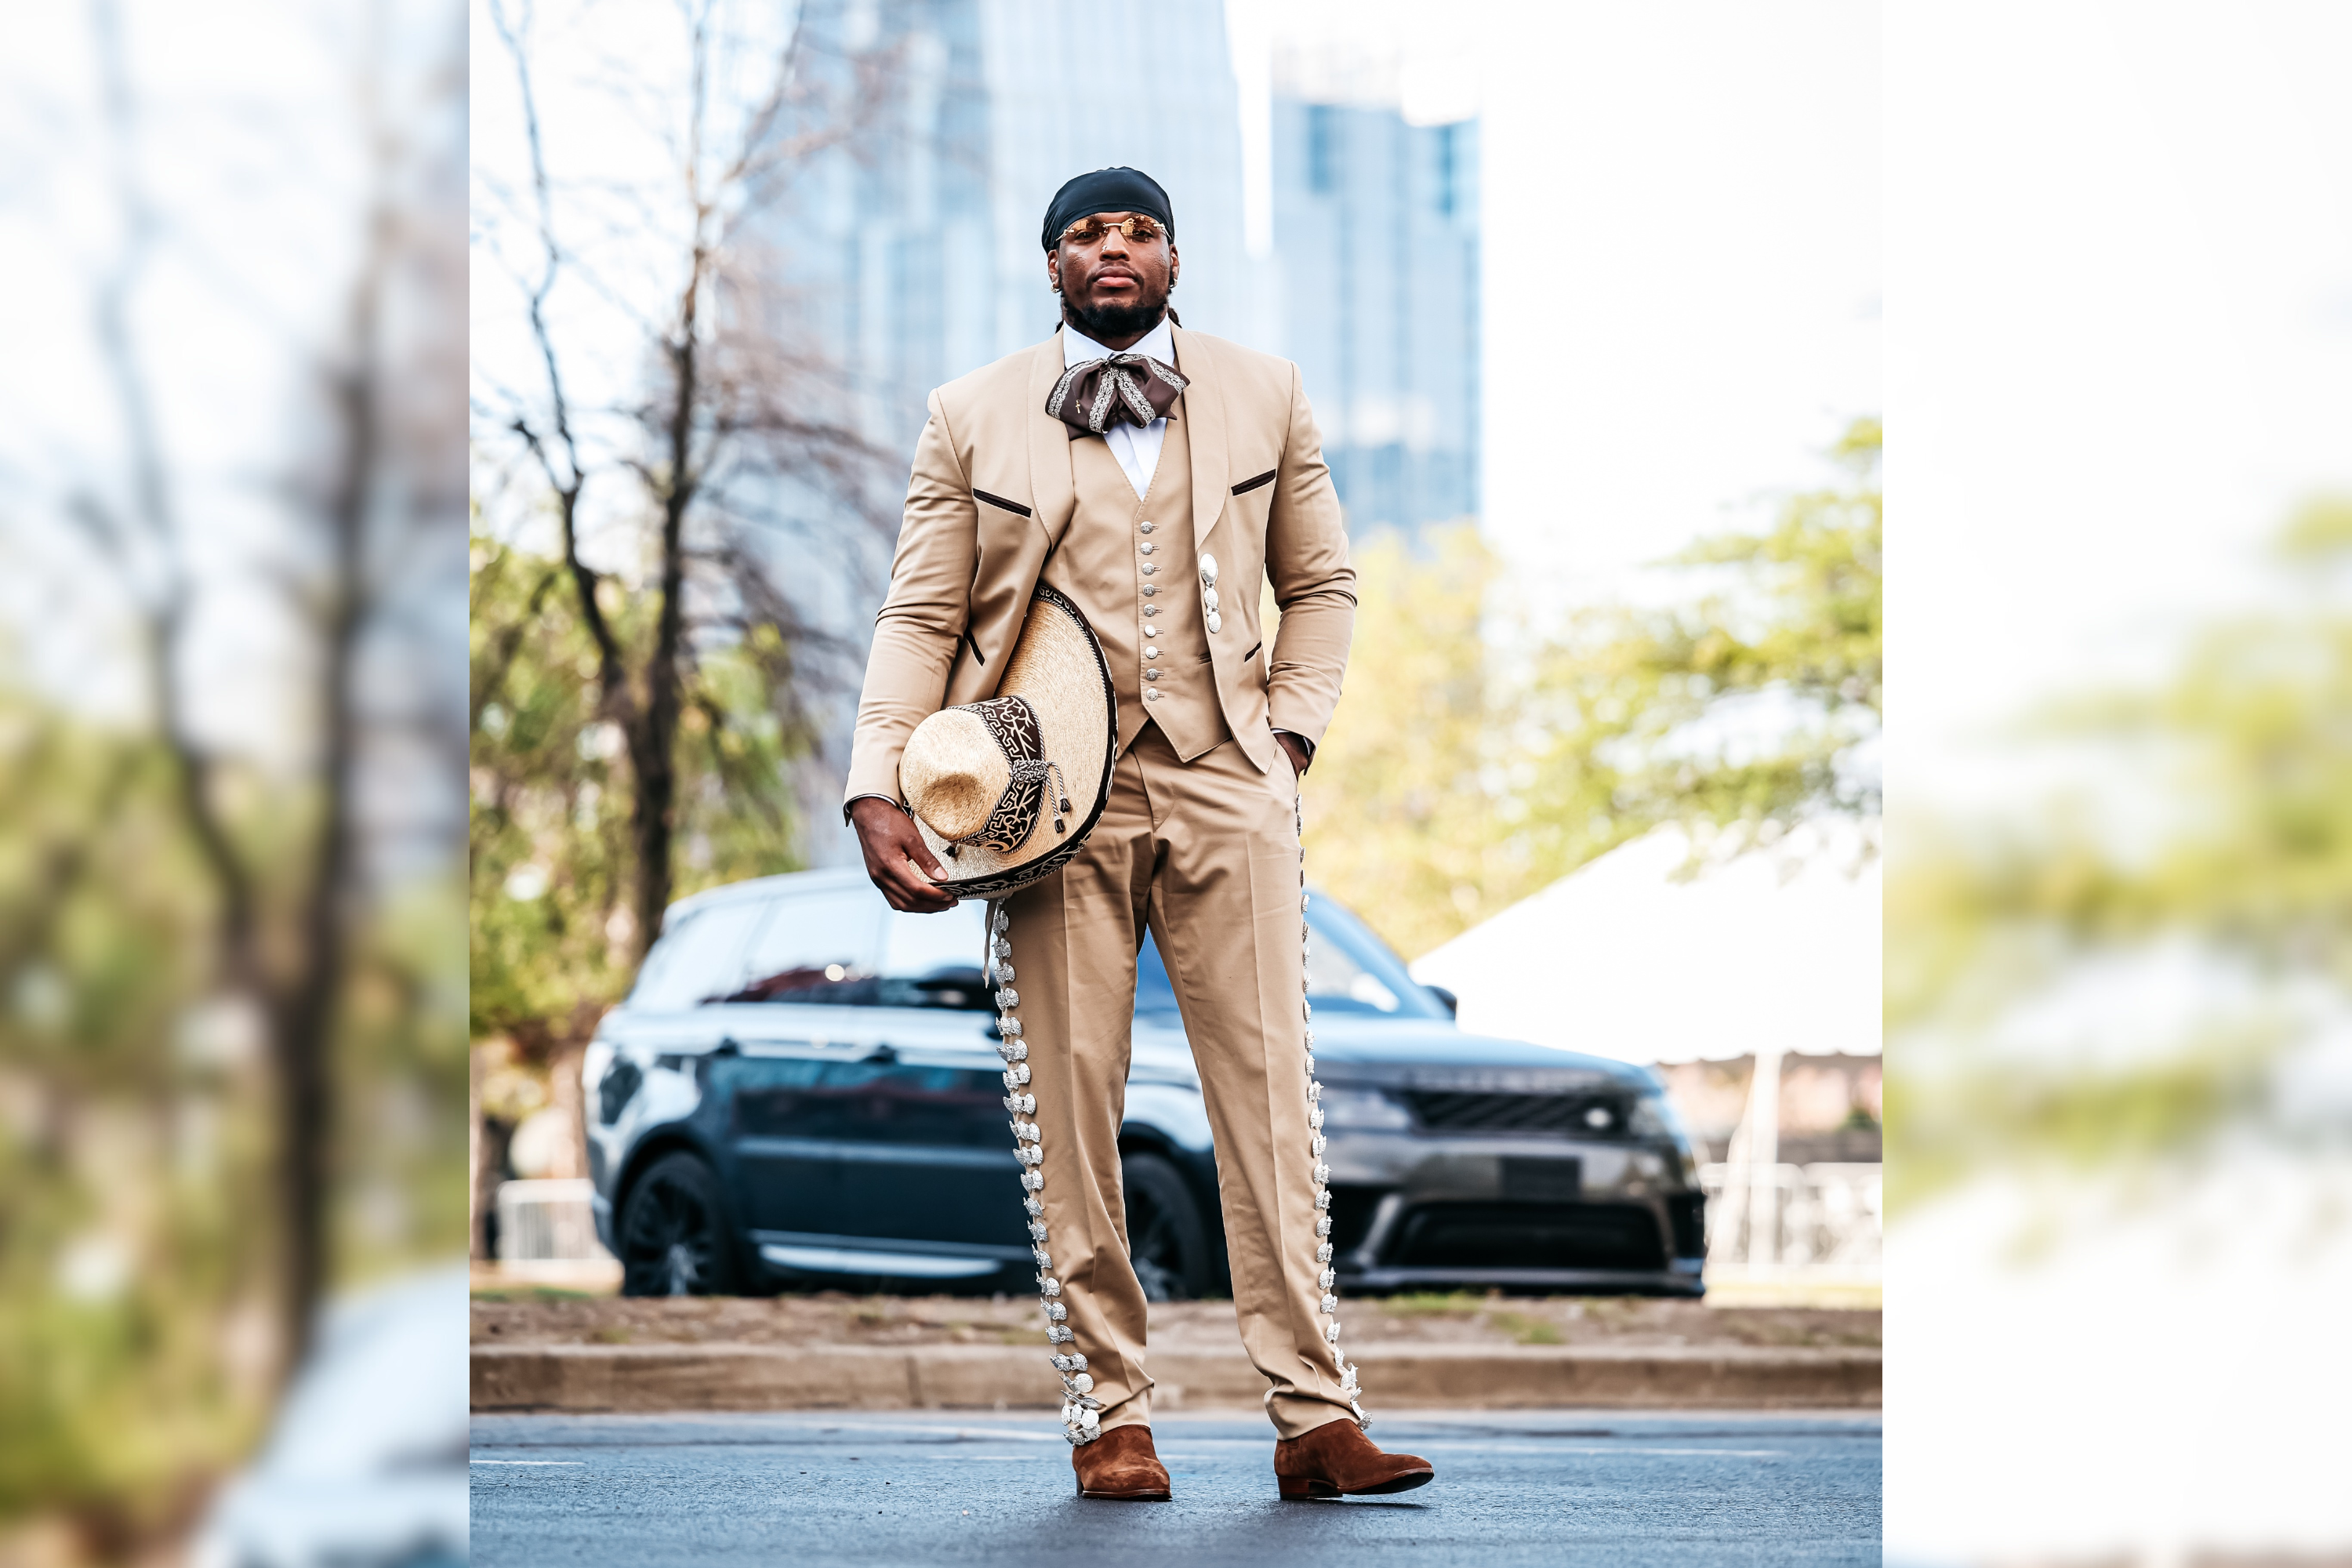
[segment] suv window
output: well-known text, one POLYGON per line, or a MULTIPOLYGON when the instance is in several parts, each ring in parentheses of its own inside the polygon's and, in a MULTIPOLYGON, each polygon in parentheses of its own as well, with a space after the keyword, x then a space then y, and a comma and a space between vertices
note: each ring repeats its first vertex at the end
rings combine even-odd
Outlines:
MULTIPOLYGON (((1307 997, 1319 1009, 1393 1016, 1444 1016, 1372 933, 1336 906, 1318 898, 1307 910, 1313 931, 1307 976, 1307 997)), ((1138 960, 1137 1013, 1176 1013, 1177 1005, 1165 967, 1152 939, 1147 935, 1138 960)))
POLYGON ((768 911, 768 905, 755 899, 736 899, 698 909, 661 935, 647 957, 630 996, 631 1006, 654 1009, 682 1009, 719 998, 733 988, 740 974, 739 960, 747 939, 768 911))
POLYGON ((1451 1013, 1412 978, 1405 966, 1370 927, 1344 906, 1318 893, 1307 910, 1314 934, 1309 966, 1309 997, 1318 1008, 1451 1020, 1451 1013))
POLYGON ((1401 1008, 1398 993, 1370 972, 1326 928, 1318 928, 1308 953, 1307 998, 1316 1005, 1340 1010, 1394 1014, 1401 1008))
POLYGON ((874 889, 851 887, 829 891, 783 895, 767 906, 773 911, 748 952, 726 999, 734 1002, 772 1002, 835 1005, 866 999, 850 994, 872 976, 886 905, 874 889))
MULTIPOLYGON (((1352 949, 1359 937, 1354 931, 1332 929, 1338 922, 1313 918, 1314 932, 1308 963, 1307 996, 1316 1005, 1341 1011, 1390 1014, 1420 1012, 1412 998, 1403 996, 1363 962, 1352 949)), ((1169 976, 1153 938, 1147 933, 1138 962, 1137 1013, 1173 1013, 1179 1010, 1169 976)), ((1310 908, 1310 916, 1323 912, 1310 908)))
POLYGON ((982 968, 985 942, 984 901, 967 900, 950 910, 931 914, 889 913, 877 989, 880 1005, 929 1006, 986 1011, 993 1009, 982 968))
POLYGON ((1158 1013, 1175 1014, 1180 1010, 1164 963, 1156 948, 1156 939, 1147 931, 1138 960, 1137 1010, 1139 1015, 1158 1013))
POLYGON ((986 1010, 992 1007, 981 964, 983 937, 982 904, 972 900, 935 915, 893 912, 876 889, 856 888, 829 893, 786 897, 776 902, 775 912, 754 942, 729 1001, 803 1005, 927 1007, 986 1010))

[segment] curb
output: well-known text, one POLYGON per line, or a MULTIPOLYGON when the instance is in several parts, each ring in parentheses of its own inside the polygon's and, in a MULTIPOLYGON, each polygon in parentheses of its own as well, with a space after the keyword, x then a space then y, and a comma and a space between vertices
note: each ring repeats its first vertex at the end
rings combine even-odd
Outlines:
MULTIPOLYGON (((471 1348, 471 1409, 478 1413, 513 1411, 594 1412, 1055 1408, 1059 1394, 1043 1347, 951 1345, 904 1348, 728 1344, 622 1346, 567 1345, 471 1348)), ((1876 1349, 1798 1350, 1740 1347, 1622 1349, 1540 1346, 1430 1345, 1353 1352, 1375 1403, 1397 1408, 1611 1407, 1615 1408, 1878 1408, 1883 1352, 1876 1349)), ((1265 1380, 1238 1354, 1161 1350, 1150 1356, 1156 1405, 1168 1409, 1258 1405, 1265 1391, 1265 1380)))

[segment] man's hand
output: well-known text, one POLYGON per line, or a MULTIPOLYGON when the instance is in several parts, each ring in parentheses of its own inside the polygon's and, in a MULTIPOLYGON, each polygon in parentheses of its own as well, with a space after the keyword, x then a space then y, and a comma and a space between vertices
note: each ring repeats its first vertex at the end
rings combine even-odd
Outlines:
POLYGON ((1295 781, 1302 778, 1308 766, 1308 761, 1303 742, 1297 736, 1286 731, 1276 731, 1275 736, 1293 769, 1295 781))
POLYGON ((868 875, 895 910, 909 912, 940 912, 955 907, 959 900, 936 885, 946 874, 926 846, 910 817, 892 802, 877 797, 857 799, 850 807, 851 821, 857 834, 868 875))

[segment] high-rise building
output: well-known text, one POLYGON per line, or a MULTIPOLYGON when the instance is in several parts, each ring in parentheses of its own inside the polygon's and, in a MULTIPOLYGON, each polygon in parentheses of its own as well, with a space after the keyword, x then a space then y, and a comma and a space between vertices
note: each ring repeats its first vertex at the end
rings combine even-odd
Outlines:
POLYGON ((1479 462, 1479 245, 1476 121, 1416 127, 1393 110, 1308 101, 1277 94, 1272 105, 1272 185, 1281 352, 1299 364, 1351 531, 1388 526, 1410 530, 1477 513, 1479 462))
POLYGON ((868 407, 868 434, 911 451, 929 389, 1052 333, 1059 316, 1045 272, 1039 226, 1053 193, 1073 174, 1120 163, 1147 171, 1170 192, 1185 274, 1173 300, 1186 325, 1233 336, 1244 332, 1254 287, 1243 251, 1237 108, 1221 0, 1157 0, 1148 6, 1088 0, 916 0, 898 5, 843 5, 824 25, 867 43, 888 28, 903 70, 891 125, 856 157, 837 156, 780 216, 776 242, 824 340, 868 407))

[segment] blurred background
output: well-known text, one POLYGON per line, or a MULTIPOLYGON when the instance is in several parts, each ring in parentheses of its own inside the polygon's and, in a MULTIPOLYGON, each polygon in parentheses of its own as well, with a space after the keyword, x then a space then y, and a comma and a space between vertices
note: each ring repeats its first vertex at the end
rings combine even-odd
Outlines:
POLYGON ((2344 13, 2320 5, 1878 8, 1851 0, 1771 8, 906 0, 758 5, 77 0, 0 20, 0 1562, 422 1560, 463 1550, 460 1253, 553 1285, 606 1279, 578 1224, 580 1054, 677 896, 740 878, 848 859, 836 805, 856 687, 926 390, 1051 331, 1034 223, 1069 173, 1123 161, 1151 170, 1175 200, 1185 322, 1297 360, 1318 415, 1363 580, 1354 675, 1307 795, 1311 868, 1483 1029, 1658 1066, 1712 1167, 1711 1278, 1719 1299, 1878 1289, 1880 1212, 1896 1276, 1887 1542, 1905 1563, 2336 1562, 2352 1546, 2337 1430, 2352 1382, 2339 1326, 2352 1268, 2352 1032, 2346 1028, 2352 265, 2344 13), (1880 410, 1896 408, 1898 745, 1882 744, 1880 410))
POLYGON ((75 1, 0 18, 0 1562, 457 1562, 465 1551, 463 1343, 466 1069, 463 822, 465 31, 453 5, 75 1))
POLYGON ((2352 1034, 2347 1027, 2352 776, 2352 113, 2336 82, 2352 32, 2341 6, 2001 5, 1888 12, 1889 477, 1897 500, 1890 612, 1897 699, 1886 879, 1890 1162, 1887 1551, 1900 1563, 2340 1563, 2352 1556, 2352 1491, 2341 1480, 2352 1363, 2343 1335, 2352 1250, 2352 1034))

